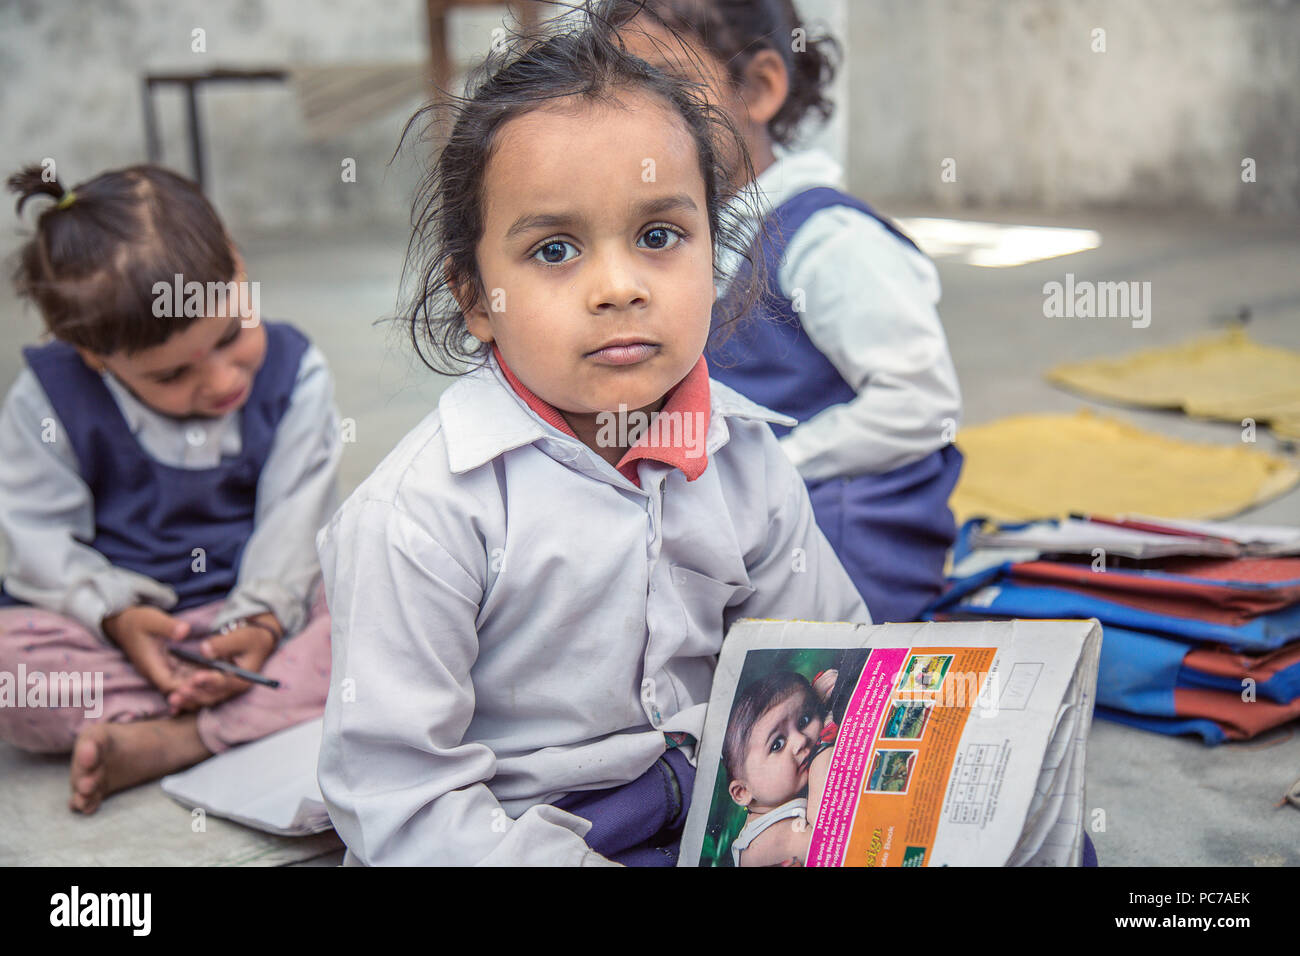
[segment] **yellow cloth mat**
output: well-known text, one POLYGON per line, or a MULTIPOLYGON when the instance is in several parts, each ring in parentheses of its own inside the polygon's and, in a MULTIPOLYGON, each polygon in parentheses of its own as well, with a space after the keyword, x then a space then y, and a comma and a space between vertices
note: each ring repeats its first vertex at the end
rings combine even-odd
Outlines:
POLYGON ((1286 491, 1300 480, 1300 471, 1291 462, 1244 446, 1198 444, 1167 438, 1113 418, 1082 410, 1074 414, 1032 414, 1015 416, 962 430, 957 443, 966 460, 950 504, 959 523, 977 515, 1004 521, 1064 516, 1072 512, 1114 515, 1132 513, 1172 518, 1213 519, 1228 517, 1286 491))
POLYGON ((1087 395, 1129 404, 1182 409, 1191 415, 1240 423, 1249 417, 1262 427, 1267 422, 1278 435, 1300 439, 1300 352, 1255 343, 1239 328, 1222 334, 1199 338, 1178 346, 1153 349, 1114 359, 1097 359, 1058 366, 1046 374, 1049 381, 1087 395))

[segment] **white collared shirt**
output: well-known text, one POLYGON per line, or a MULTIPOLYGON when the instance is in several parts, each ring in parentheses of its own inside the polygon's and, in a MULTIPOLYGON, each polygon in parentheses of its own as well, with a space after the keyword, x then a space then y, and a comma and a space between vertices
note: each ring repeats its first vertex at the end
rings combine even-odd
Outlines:
MULTIPOLYGON (((801 289, 806 309, 798 315, 808 337, 858 394, 854 400, 828 408, 786 434, 780 444, 806 480, 889 471, 927 456, 950 442, 961 419, 961 399, 956 375, 936 306, 941 295, 937 270, 927 257, 904 244, 872 217, 846 206, 832 206, 814 213, 789 241, 777 280, 786 299, 801 289)), ((748 187, 751 199, 765 214, 807 189, 825 186, 843 189, 841 168, 828 154, 816 149, 783 154, 748 187)), ((722 274, 734 275, 734 262, 722 274)), ((757 231, 751 218, 749 238, 757 231)))
MULTIPOLYGON (((24 368, 7 396, 0 417, 0 529, 8 540, 9 556, 4 588, 16 599, 70 616, 103 639, 100 623, 104 617, 143 602, 169 610, 178 602, 173 588, 144 575, 114 565, 87 543, 95 538, 94 502, 63 426, 33 371, 24 368)), ((300 362, 290 403, 281 419, 258 483, 253 532, 242 553, 236 582, 212 626, 270 610, 290 635, 305 624, 312 588, 319 576, 313 536, 338 505, 337 472, 343 449, 331 378, 323 353, 310 345, 300 362)), ((148 408, 108 371, 101 378, 143 451, 165 466, 194 469, 215 467, 223 457, 240 454, 242 409, 214 418, 176 419, 148 408)))
POLYGON ((333 670, 319 769, 321 791, 352 862, 372 864, 573 864, 601 861, 582 840, 590 824, 548 804, 568 792, 615 787, 639 777, 664 752, 666 730, 700 735, 724 629, 739 616, 870 622, 866 607, 814 521, 806 489, 765 423, 786 420, 712 381, 706 469, 694 482, 661 461, 639 462, 640 489, 582 443, 542 421, 512 389, 494 361, 453 383, 432 413, 399 443, 319 534, 317 542, 332 620, 333 670))

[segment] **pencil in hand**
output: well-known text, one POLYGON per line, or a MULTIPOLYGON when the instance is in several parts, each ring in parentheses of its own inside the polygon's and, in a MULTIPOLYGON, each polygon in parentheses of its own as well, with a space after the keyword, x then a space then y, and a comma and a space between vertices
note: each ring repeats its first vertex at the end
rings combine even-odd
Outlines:
POLYGON ((192 664, 213 669, 271 688, 277 688, 281 685, 279 681, 240 667, 226 660, 209 658, 194 649, 173 644, 168 646, 169 651, 172 655, 192 664))

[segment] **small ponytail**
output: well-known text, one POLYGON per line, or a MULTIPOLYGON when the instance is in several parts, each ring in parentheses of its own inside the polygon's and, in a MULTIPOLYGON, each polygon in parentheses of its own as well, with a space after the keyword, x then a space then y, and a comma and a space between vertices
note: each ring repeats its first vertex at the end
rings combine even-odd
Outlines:
POLYGON ((38 194, 54 199, 37 214, 33 236, 18 250, 11 278, 16 294, 38 307, 48 332, 58 339, 101 355, 138 352, 156 346, 198 318, 178 309, 173 315, 157 316, 153 289, 158 282, 173 283, 178 275, 197 282, 230 282, 237 272, 232 243, 216 213, 195 183, 157 166, 144 165, 106 172, 67 189, 42 166, 32 163, 6 178, 8 189, 17 195, 16 212, 20 216, 27 201, 38 194))
POLYGON ((48 195, 62 203, 68 195, 76 195, 67 192, 57 178, 52 181, 45 179, 45 168, 34 163, 25 167, 19 172, 12 174, 7 181, 8 190, 19 195, 16 205, 16 214, 21 216, 23 207, 28 200, 34 196, 43 194, 48 195))

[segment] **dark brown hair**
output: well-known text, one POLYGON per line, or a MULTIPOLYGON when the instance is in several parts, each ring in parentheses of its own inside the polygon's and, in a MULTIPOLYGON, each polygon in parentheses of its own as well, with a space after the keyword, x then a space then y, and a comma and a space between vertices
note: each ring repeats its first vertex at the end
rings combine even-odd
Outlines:
POLYGON ((142 165, 106 172, 67 191, 56 178, 46 179, 42 166, 30 165, 7 179, 9 190, 19 195, 15 209, 20 216, 28 200, 43 193, 57 200, 38 215, 34 236, 19 250, 12 278, 18 294, 36 303, 49 332, 56 338, 101 355, 138 352, 160 344, 198 319, 177 307, 161 318, 154 313, 154 284, 164 281, 170 288, 179 274, 184 282, 228 282, 235 278, 236 266, 233 247, 220 220, 196 184, 161 167, 142 165))
POLYGON ((723 763, 731 780, 739 779, 754 726, 764 712, 793 696, 801 696, 805 705, 816 714, 824 714, 827 709, 808 680, 799 673, 789 670, 773 672, 749 684, 736 698, 724 736, 722 748, 723 763))
POLYGON ((420 187, 412 212, 413 233, 408 249, 403 284, 413 276, 414 289, 401 317, 408 324, 411 342, 424 364, 438 371, 456 375, 485 359, 489 350, 469 333, 452 284, 467 286, 486 297, 476 262, 476 247, 483 234, 485 173, 501 128, 508 121, 554 101, 577 96, 586 102, 615 103, 623 93, 641 91, 659 98, 684 124, 695 145, 704 186, 717 282, 718 251, 725 248, 754 263, 754 273, 742 290, 731 289, 715 323, 715 336, 725 338, 727 328, 754 306, 764 286, 762 257, 750 257, 744 221, 753 210, 727 175, 726 150, 741 156, 743 174, 752 178, 752 167, 742 138, 721 111, 709 106, 701 91, 687 80, 661 72, 626 52, 612 25, 585 3, 578 8, 583 22, 555 20, 537 35, 513 33, 503 39, 470 78, 464 97, 446 95, 420 110, 407 122, 403 142, 420 120, 425 120, 425 142, 450 126, 450 133, 420 187))
POLYGON ((604 0, 603 14, 621 27, 642 13, 660 26, 701 45, 725 66, 733 84, 740 85, 745 70, 755 54, 764 49, 774 50, 783 61, 789 78, 789 93, 780 110, 768 124, 768 132, 779 145, 790 146, 801 123, 813 112, 828 120, 835 106, 826 94, 842 55, 839 43, 830 35, 809 36, 792 0, 604 0), (796 30, 803 31, 801 48, 795 51, 796 30))

